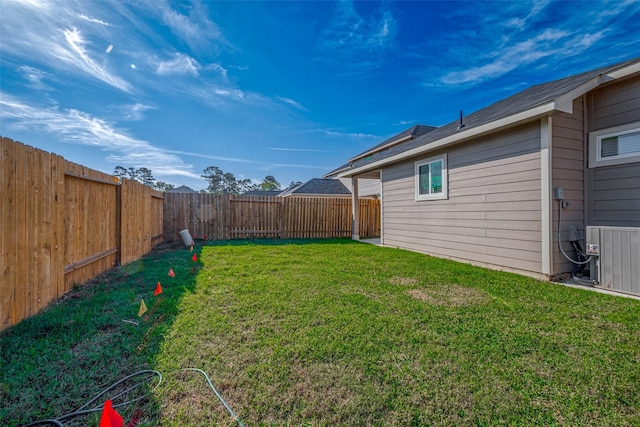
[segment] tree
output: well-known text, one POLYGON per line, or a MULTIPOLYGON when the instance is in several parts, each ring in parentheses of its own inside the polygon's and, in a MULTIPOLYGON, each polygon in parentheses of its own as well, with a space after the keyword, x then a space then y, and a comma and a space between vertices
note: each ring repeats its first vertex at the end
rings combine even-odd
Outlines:
POLYGON ((260 185, 261 190, 264 191, 280 190, 280 184, 273 176, 269 175, 265 177, 260 185))
POLYGON ((239 180, 238 183, 239 190, 241 194, 246 192, 249 191, 259 190, 259 185, 253 183, 251 179, 242 179, 244 180, 239 180))
POLYGON ((151 186, 157 190, 165 192, 170 190, 176 187, 172 184, 167 183, 163 181, 157 181, 151 186))
POLYGON ((207 192, 214 194, 224 194, 223 179, 224 173, 219 167, 215 166, 209 166, 203 170, 203 175, 200 176, 205 179, 208 183, 207 192))
POLYGON ((285 189, 285 191, 288 190, 292 189, 298 186, 304 184, 300 181, 291 181, 289 185, 285 189))
POLYGON ((156 180, 155 179, 152 174, 151 170, 145 167, 144 167, 137 169, 137 178, 138 182, 140 182, 145 185, 153 187, 154 184, 156 180))
POLYGON ((127 171, 127 178, 134 181, 140 182, 140 180, 139 178, 140 174, 139 169, 136 169, 132 167, 129 167, 127 171))
POLYGON ((245 180, 239 181, 236 178, 232 173, 222 171, 218 166, 209 166, 203 170, 204 175, 200 175, 208 182, 207 192, 214 194, 241 194, 243 187, 246 183, 245 180))
POLYGON ((149 168, 143 167, 137 169, 133 167, 125 168, 121 166, 116 166, 114 169, 113 175, 120 178, 126 178, 143 184, 162 191, 167 191, 175 186, 161 181, 157 181, 153 176, 152 172, 149 168))
POLYGON ((209 166, 203 170, 202 176, 208 183, 207 192, 214 194, 241 194, 248 191, 255 190, 265 191, 272 190, 280 190, 280 185, 276 179, 272 176, 268 176, 259 184, 254 184, 251 179, 238 179, 231 173, 222 171, 218 166, 209 166))
POLYGON ((126 178, 127 176, 127 171, 124 167, 120 166, 116 166, 114 170, 113 175, 120 178, 126 178))

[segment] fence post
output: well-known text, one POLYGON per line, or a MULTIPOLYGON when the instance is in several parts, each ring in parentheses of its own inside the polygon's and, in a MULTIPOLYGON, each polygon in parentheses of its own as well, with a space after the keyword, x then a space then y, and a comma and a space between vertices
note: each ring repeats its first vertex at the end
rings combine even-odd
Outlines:
POLYGON ((122 257, 122 179, 119 185, 115 185, 115 200, 116 204, 115 209, 115 232, 116 246, 117 248, 115 264, 117 265, 121 265, 122 257))
POLYGON ((352 176, 352 240, 360 240, 359 229, 359 206, 358 183, 358 178, 352 176))

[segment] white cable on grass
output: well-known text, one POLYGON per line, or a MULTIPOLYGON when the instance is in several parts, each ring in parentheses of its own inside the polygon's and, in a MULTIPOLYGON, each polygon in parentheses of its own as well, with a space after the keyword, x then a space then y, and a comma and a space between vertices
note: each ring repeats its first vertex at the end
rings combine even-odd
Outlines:
MULTIPOLYGON (((102 403, 92 408, 86 409, 92 404, 102 397, 108 392, 119 385, 137 376, 149 374, 149 376, 114 396, 110 400, 114 400, 143 385, 157 377, 158 381, 153 389, 140 397, 116 404, 113 404, 113 408, 125 406, 140 400, 144 398, 157 389, 161 384, 163 377, 159 371, 153 370, 142 370, 137 372, 119 380, 99 393, 75 411, 71 413, 63 415, 55 419, 47 419, 34 422, 27 425, 24 427, 31 427, 49 425, 53 425, 57 427, 64 427, 63 421, 83 415, 101 411, 103 407, 102 403)), ((193 371, 201 373, 205 378, 209 386, 230 414, 240 427, 245 427, 243 423, 220 394, 214 386, 206 372, 196 368, 183 368, 178 371, 193 371)))

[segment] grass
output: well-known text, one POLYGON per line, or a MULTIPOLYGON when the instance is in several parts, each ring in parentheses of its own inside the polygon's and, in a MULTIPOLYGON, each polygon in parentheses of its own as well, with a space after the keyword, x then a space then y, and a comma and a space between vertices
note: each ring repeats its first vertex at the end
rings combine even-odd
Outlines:
MULTIPOLYGON (((192 262, 189 250, 157 251, 136 262, 114 270, 79 288, 41 313, 0 334, 0 425, 14 426, 71 412, 110 384, 140 369, 157 369, 165 374, 164 382, 145 399, 118 409, 125 419, 139 418, 139 426, 235 425, 232 419, 198 373, 176 371, 184 366, 203 369, 245 425, 640 425, 640 301, 574 289, 413 253, 343 240, 231 242, 196 247, 199 263, 192 262), (164 289, 163 298, 148 317, 136 317, 141 297, 151 309, 157 299, 151 296, 159 279, 164 289), (176 279, 166 277, 169 266, 175 270, 176 279), (138 328, 122 319, 141 321, 138 328)), ((78 419, 77 425, 98 425, 98 415, 78 419)))

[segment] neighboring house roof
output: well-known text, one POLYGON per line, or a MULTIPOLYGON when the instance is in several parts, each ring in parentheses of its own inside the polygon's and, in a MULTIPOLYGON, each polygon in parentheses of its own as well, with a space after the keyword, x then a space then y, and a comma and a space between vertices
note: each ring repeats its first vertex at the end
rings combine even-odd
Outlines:
POLYGON ((333 177, 342 171, 350 168, 354 162, 358 161, 365 162, 379 156, 384 150, 401 143, 418 137, 437 128, 432 126, 420 125, 415 125, 389 138, 377 145, 357 155, 348 161, 350 163, 345 164, 324 175, 325 178, 333 177), (371 155, 371 159, 367 158, 371 155))
POLYGON ((302 196, 310 195, 335 196, 350 196, 351 194, 350 190, 340 181, 336 179, 318 178, 314 178, 306 182, 293 188, 279 194, 284 197, 293 195, 302 196))
POLYGON ((279 190, 250 190, 243 193, 242 194, 242 195, 249 196, 270 196, 272 197, 280 195, 280 193, 283 191, 279 190))
POLYGON ((187 186, 183 185, 182 186, 170 189, 168 192, 177 193, 196 193, 196 191, 187 186))
POLYGON ((525 90, 466 116, 462 118, 463 127, 458 120, 427 132, 421 136, 391 146, 386 150, 378 151, 378 156, 369 159, 356 156, 348 163, 324 176, 348 177, 376 169, 385 165, 469 139, 538 118, 555 111, 572 113, 573 100, 602 84, 640 71, 640 57, 630 60, 550 82, 533 86, 525 90))

